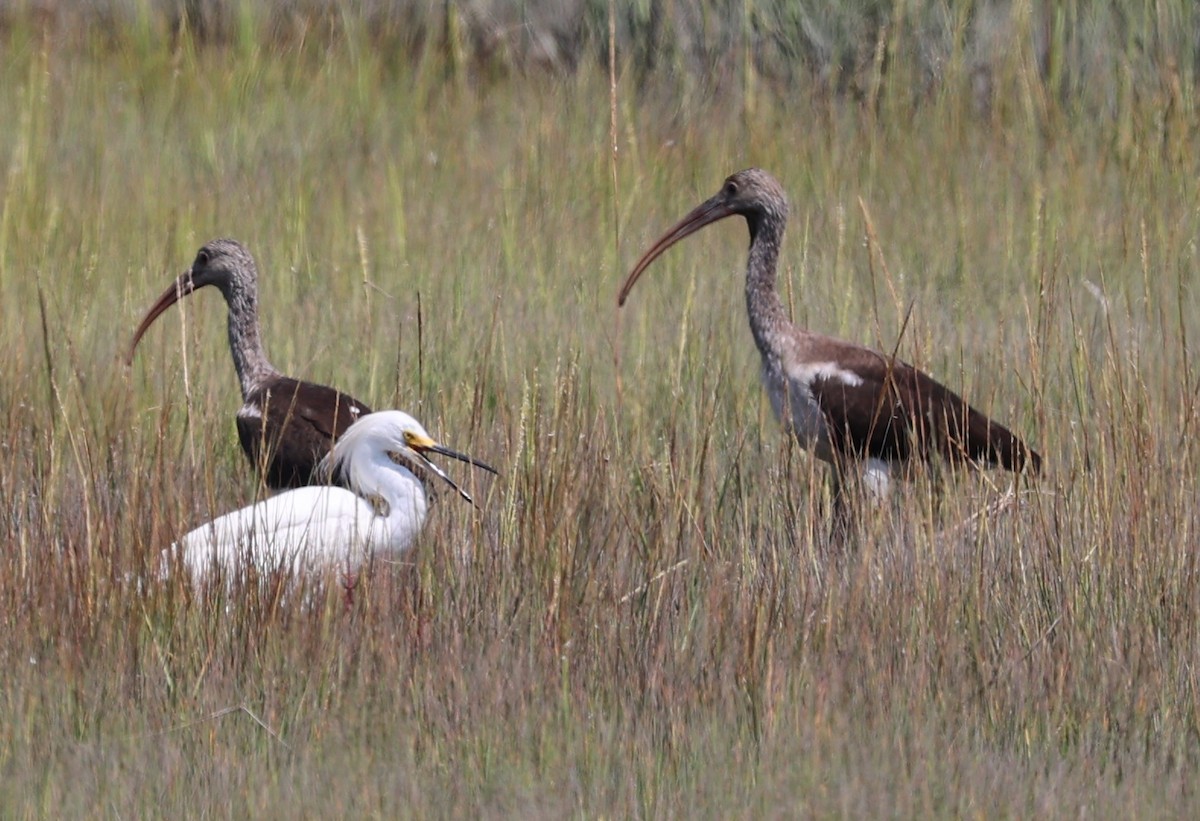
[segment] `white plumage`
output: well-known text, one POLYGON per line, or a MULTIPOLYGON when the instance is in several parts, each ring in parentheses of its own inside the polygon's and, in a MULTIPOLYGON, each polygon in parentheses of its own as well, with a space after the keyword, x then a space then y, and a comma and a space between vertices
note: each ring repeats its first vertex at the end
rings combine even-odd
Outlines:
POLYGON ((427 467, 470 500, 425 454, 433 451, 494 472, 489 466, 437 444, 417 421, 402 411, 382 411, 365 415, 347 429, 321 465, 329 478, 337 477, 349 487, 319 486, 298 488, 222 516, 187 533, 168 550, 167 561, 176 560, 197 580, 204 580, 219 572, 232 579, 242 570, 251 568, 259 574, 333 571, 354 574, 374 557, 397 556, 408 550, 423 525, 428 508, 424 485, 408 465, 427 467))

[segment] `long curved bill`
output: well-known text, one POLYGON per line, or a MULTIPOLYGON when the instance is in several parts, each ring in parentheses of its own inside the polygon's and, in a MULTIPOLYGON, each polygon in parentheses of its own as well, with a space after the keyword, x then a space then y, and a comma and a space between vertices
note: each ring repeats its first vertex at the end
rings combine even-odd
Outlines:
POLYGON ((126 365, 131 364, 136 348, 144 334, 157 318, 175 303, 195 290, 191 267, 178 277, 160 296, 147 312, 135 332, 126 355, 126 365))
POLYGON ((427 457, 425 453, 435 453, 464 462, 472 466, 489 472, 498 476, 498 470, 472 457, 430 441, 428 444, 411 442, 409 444, 430 470, 448 484, 464 499, 469 503, 474 504, 472 497, 458 485, 439 467, 427 457))
POLYGON ((661 237, 643 254, 626 279, 618 295, 618 306, 623 306, 632 288, 642 273, 653 261, 670 247, 691 234, 712 223, 734 214, 721 196, 717 195, 704 202, 687 214, 684 218, 661 237))

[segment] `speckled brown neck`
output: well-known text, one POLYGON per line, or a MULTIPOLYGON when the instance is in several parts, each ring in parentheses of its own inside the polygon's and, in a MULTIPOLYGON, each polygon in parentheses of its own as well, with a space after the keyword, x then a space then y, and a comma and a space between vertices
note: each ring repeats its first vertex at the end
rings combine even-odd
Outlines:
POLYGON ((757 347, 764 356, 769 355, 783 335, 798 333, 787 316, 776 289, 778 259, 785 226, 784 218, 772 210, 754 220, 748 220, 751 240, 746 280, 746 301, 750 325, 757 347))
POLYGON ((262 343, 257 306, 257 273, 253 261, 249 260, 231 271, 228 281, 221 287, 228 306, 228 339, 242 394, 244 400, 267 381, 282 375, 267 359, 262 343))

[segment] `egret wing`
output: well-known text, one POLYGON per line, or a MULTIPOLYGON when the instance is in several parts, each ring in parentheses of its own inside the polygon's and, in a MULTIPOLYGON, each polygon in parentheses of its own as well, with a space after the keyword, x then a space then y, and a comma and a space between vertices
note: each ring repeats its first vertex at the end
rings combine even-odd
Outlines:
POLYGON ((336 487, 307 487, 291 491, 224 515, 187 533, 177 544, 184 565, 195 578, 206 578, 218 568, 227 575, 251 567, 259 573, 284 572, 294 573, 328 567, 343 561, 355 566, 362 564, 380 534, 381 524, 370 504, 349 491, 336 487))

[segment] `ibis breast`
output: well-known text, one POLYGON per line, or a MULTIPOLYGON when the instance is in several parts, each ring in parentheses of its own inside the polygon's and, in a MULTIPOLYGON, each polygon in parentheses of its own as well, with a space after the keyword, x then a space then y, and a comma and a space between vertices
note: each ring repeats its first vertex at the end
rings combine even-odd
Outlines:
MULTIPOLYGON (((773 356, 764 356, 763 361, 762 378, 776 417, 803 447, 824 461, 834 462, 834 454, 831 442, 828 419, 818 403, 812 390, 813 379, 837 370, 831 363, 818 363, 785 367, 781 360, 773 356)), ((856 378, 852 373, 845 378, 856 378)))

